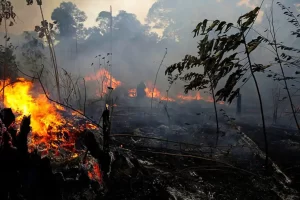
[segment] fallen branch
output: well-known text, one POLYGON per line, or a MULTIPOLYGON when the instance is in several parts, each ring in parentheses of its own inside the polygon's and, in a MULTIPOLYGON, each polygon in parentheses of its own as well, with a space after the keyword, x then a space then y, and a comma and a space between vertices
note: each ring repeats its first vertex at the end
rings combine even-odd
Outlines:
POLYGON ((191 167, 176 171, 173 173, 178 173, 180 174, 185 171, 188 170, 199 170, 214 171, 226 171, 223 169, 215 169, 219 167, 221 168, 234 169, 236 170, 237 169, 242 172, 246 172, 245 173, 253 175, 257 177, 262 178, 262 177, 257 174, 255 174, 247 170, 246 170, 239 168, 234 167, 234 168, 227 166, 215 166, 215 168, 210 168, 212 169, 205 168, 207 167, 211 167, 209 166, 203 166, 199 167, 191 167))

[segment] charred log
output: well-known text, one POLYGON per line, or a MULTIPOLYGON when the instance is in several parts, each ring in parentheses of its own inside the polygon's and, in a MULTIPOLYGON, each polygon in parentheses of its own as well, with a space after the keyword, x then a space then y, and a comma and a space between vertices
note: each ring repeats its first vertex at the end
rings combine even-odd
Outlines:
POLYGON ((17 137, 17 147, 19 151, 22 156, 26 156, 28 153, 28 134, 29 134, 31 130, 30 123, 30 116, 24 116, 21 123, 20 127, 20 131, 17 137))
POLYGON ((111 158, 108 152, 104 152, 101 148, 99 139, 98 142, 95 135, 93 132, 89 131, 86 130, 85 135, 85 143, 88 150, 93 157, 97 159, 99 164, 101 167, 101 171, 105 174, 107 174, 109 171, 111 158))
POLYGON ((11 108, 3 108, 0 113, 0 117, 2 121, 2 122, 7 129, 10 134, 12 138, 12 142, 13 146, 16 146, 17 131, 12 126, 15 121, 15 115, 13 113, 11 108))
POLYGON ((9 127, 15 120, 15 115, 13 113, 11 108, 5 108, 1 110, 0 116, 2 121, 5 125, 7 127, 9 127))

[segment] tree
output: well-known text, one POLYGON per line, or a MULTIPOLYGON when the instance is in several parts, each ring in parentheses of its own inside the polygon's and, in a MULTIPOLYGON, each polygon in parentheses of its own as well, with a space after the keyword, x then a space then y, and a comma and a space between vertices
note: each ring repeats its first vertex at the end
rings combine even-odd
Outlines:
MULTIPOLYGON (((187 83, 185 86, 185 93, 191 90, 201 90, 209 88, 212 93, 215 102, 221 100, 231 103, 234 98, 239 94, 240 88, 236 88, 237 83, 241 80, 247 71, 250 70, 251 76, 254 80, 258 96, 263 126, 263 132, 265 141, 266 163, 266 167, 268 162, 268 145, 263 108, 261 96, 258 84, 255 76, 255 72, 262 71, 268 67, 260 64, 254 64, 249 56, 258 46, 262 42, 263 38, 260 36, 247 43, 246 37, 256 19, 260 8, 258 7, 242 16, 238 19, 236 27, 233 23, 217 20, 213 21, 209 27, 207 18, 202 22, 200 22, 194 30, 194 37, 198 36, 200 32, 203 37, 198 46, 198 56, 186 55, 182 62, 177 63, 167 68, 166 74, 171 75, 177 70, 177 74, 173 76, 173 81, 179 78, 187 83), (220 89, 215 93, 218 84, 223 78, 227 78, 225 86, 220 89), (212 31, 217 38, 210 39, 212 31), (243 48, 245 51, 237 52, 237 48, 243 48), (197 67, 201 73, 195 72, 197 67)), ((217 127, 217 139, 219 131, 216 106, 214 103, 217 127)), ((247 81, 246 77, 243 81, 247 81)))
POLYGON ((16 60, 16 56, 14 54, 15 47, 10 44, 7 48, 1 45, 0 48, 0 65, 6 64, 6 70, 4 75, 2 71, 0 71, 0 77, 4 79, 4 80, 7 79, 15 80, 17 77, 17 70, 16 66, 17 66, 16 60))
MULTIPOLYGON (((48 44, 50 55, 51 60, 53 65, 54 70, 54 74, 56 85, 57 92, 58 98, 58 102, 61 102, 60 83, 59 78, 59 74, 57 62, 56 55, 54 47, 54 43, 52 38, 54 26, 52 23, 48 23, 48 22, 44 17, 44 13, 42 7, 42 0, 36 0, 37 6, 39 7, 41 15, 42 20, 41 22, 41 26, 35 26, 35 32, 37 32, 39 38, 46 38, 48 44)), ((27 0, 27 5, 32 5, 33 3, 33 1, 29 0, 27 0)))
MULTIPOLYGON (((273 12, 273 8, 274 0, 272 1, 271 10, 271 16, 267 18, 269 22, 269 31, 271 36, 271 40, 267 40, 268 43, 272 48, 276 57, 275 60, 278 64, 280 68, 281 74, 283 78, 282 79, 284 82, 284 89, 286 90, 288 98, 294 119, 299 132, 300 134, 300 126, 297 118, 295 109, 291 95, 289 87, 287 81, 288 80, 285 74, 284 67, 284 63, 288 66, 292 65, 293 66, 299 67, 299 59, 295 59, 291 56, 284 53, 281 53, 281 51, 287 50, 290 52, 293 50, 277 42, 277 31, 275 31, 274 17, 273 12)), ((289 9, 279 2, 277 4, 279 5, 284 12, 284 14, 288 16, 288 22, 292 23, 296 29, 296 31, 292 31, 291 33, 292 37, 293 35, 299 38, 300 36, 300 24, 296 16, 289 9)), ((299 49, 298 52, 300 52, 299 49)))
MULTIPOLYGON (((124 38, 124 37, 128 38, 137 37, 141 35, 145 35, 149 34, 150 27, 147 26, 140 23, 140 22, 136 17, 136 15, 131 13, 126 13, 128 12, 122 10, 120 11, 119 11, 118 15, 113 17, 113 22, 112 26, 114 33, 114 37, 119 38, 124 38)), ((102 35, 105 35, 110 33, 110 19, 111 15, 110 12, 105 11, 101 11, 103 12, 100 12, 96 20, 98 22, 98 26, 102 35)))
POLYGON ((34 32, 30 32, 26 31, 22 34, 24 35, 25 43, 23 43, 21 47, 22 53, 22 55, 25 60, 25 64, 32 67, 31 69, 30 69, 33 74, 37 73, 44 62, 43 62, 46 58, 46 56, 44 54, 44 45, 43 41, 39 38, 38 38, 36 33, 34 32))
POLYGON ((110 12, 105 11, 101 11, 98 15, 97 19, 96 17, 96 22, 98 22, 98 26, 100 29, 100 33, 103 35, 109 33, 110 22, 111 14, 110 12))
POLYGON ((83 39, 85 36, 85 29, 83 24, 86 20, 87 18, 86 14, 82 11, 78 9, 78 8, 74 3, 70 2, 62 2, 58 8, 54 9, 53 13, 52 11, 51 19, 57 22, 58 32, 59 37, 65 37, 83 39))
POLYGON ((8 26, 13 26, 15 21, 16 14, 15 13, 12 5, 10 1, 6 0, 0 0, 0 24, 1 26, 3 20, 4 22, 4 27, 5 31, 4 42, 5 42, 4 46, 5 47, 1 46, 1 60, 0 60, 2 67, 3 65, 2 74, 3 84, 2 88, 3 96, 3 101, 4 103, 5 91, 5 79, 10 76, 12 76, 11 72, 13 72, 13 68, 12 70, 11 67, 15 66, 15 58, 13 55, 13 46, 11 45, 8 46, 8 41, 9 43, 10 38, 8 35, 8 26), (8 23, 9 20, 9 25, 8 23))

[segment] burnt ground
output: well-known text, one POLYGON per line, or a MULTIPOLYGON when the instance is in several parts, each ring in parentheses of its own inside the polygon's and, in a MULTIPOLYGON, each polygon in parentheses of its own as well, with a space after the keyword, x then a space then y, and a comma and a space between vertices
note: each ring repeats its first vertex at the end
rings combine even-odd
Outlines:
MULTIPOLYGON (((266 176, 259 163, 264 161, 254 157, 245 164, 238 163, 241 167, 247 171, 220 163, 206 159, 199 155, 189 156, 181 154, 175 151, 159 148, 138 148, 134 145, 126 138, 116 140, 113 139, 113 145, 111 154, 112 158, 109 181, 105 182, 108 190, 104 192, 102 186, 82 178, 78 180, 66 181, 64 186, 65 190, 64 195, 65 199, 171 199, 256 199, 297 199, 297 193, 293 190, 286 188, 271 176, 266 176), (121 149, 120 144, 126 144, 121 149)), ((64 173, 66 179, 74 177, 79 173, 78 160, 74 159, 73 162, 69 162, 64 166, 65 170, 61 170, 63 166, 56 166, 56 170, 64 173)))
MULTIPOLYGON (((300 136, 294 131, 282 128, 268 127, 267 130, 267 134, 269 146, 269 152, 271 159, 275 161, 280 167, 283 171, 285 173, 293 180, 293 187, 300 189, 300 136)), ((250 124, 241 124, 242 130, 262 149, 264 149, 264 141, 262 132, 262 128, 249 125, 250 124)))
MULTIPOLYGON (((225 125, 221 125, 222 132, 219 145, 228 146, 219 152, 205 147, 213 144, 215 140, 213 119, 212 121, 208 115, 201 119, 197 118, 193 114, 179 115, 183 118, 173 119, 171 127, 163 111, 152 113, 152 118, 143 109, 126 109, 119 108, 114 111, 113 128, 113 134, 129 134, 133 136, 143 136, 161 138, 167 138, 171 140, 199 144, 203 146, 202 150, 185 151, 188 147, 172 145, 147 139, 142 139, 126 137, 113 137, 112 160, 109 188, 105 193, 101 190, 86 190, 85 199, 212 199, 299 199, 298 192, 290 187, 295 187, 296 179, 288 170, 283 172, 291 176, 294 185, 281 184, 282 180, 275 178, 273 169, 269 174, 265 174, 264 161, 253 149, 245 147, 238 133, 232 130, 225 125), (219 163, 214 160, 216 160, 230 164, 219 163), (237 148, 227 148, 231 145, 237 148), (182 156, 187 154, 192 156, 182 156)), ((270 134, 270 158, 275 161, 281 169, 295 165, 289 146, 289 142, 281 141, 296 141, 297 137, 290 134, 283 135, 279 130, 272 130, 270 134)), ((259 148, 263 149, 263 142, 260 131, 254 126, 241 124, 243 130, 253 141, 257 143, 259 148)), ((72 199, 81 199, 71 195, 67 195, 72 199)))

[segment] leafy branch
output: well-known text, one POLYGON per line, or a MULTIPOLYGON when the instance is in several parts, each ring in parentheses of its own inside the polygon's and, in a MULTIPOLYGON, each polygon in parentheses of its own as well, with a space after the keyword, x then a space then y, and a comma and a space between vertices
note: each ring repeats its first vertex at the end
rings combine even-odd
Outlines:
MULTIPOLYGON (((261 71, 269 67, 258 64, 254 64, 249 55, 260 45, 264 38, 259 36, 247 43, 246 36, 256 19, 260 9, 259 6, 253 10, 240 17, 237 21, 237 27, 232 23, 228 23, 224 21, 216 20, 212 22, 210 26, 208 26, 208 20, 206 19, 199 23, 193 31, 195 37, 200 34, 202 38, 198 44, 198 56, 186 55, 182 61, 168 67, 165 73, 168 77, 169 82, 179 79, 187 83, 184 87, 186 93, 192 90, 202 90, 208 88, 212 93, 214 100, 214 105, 217 127, 217 139, 218 141, 219 132, 217 112, 215 103, 222 100, 231 103, 234 98, 239 94, 241 88, 234 89, 238 83, 246 73, 249 68, 253 78, 258 95, 263 124, 263 133, 265 137, 266 157, 266 164, 268 160, 268 147, 265 126, 264 114, 261 97, 258 84, 254 73, 261 71), (219 82, 227 77, 228 77, 224 86, 215 93, 219 82), (209 33, 214 32, 217 38, 209 39, 209 33), (236 52, 238 47, 243 47, 245 52, 236 52), (195 68, 200 68, 202 73, 193 72, 195 68), (246 58, 239 59, 239 57, 243 57, 246 53, 246 58), (247 60, 244 65, 241 63, 245 60, 247 60), (230 30, 231 34, 227 34, 230 30)), ((245 78, 245 81, 250 79, 245 78)))

